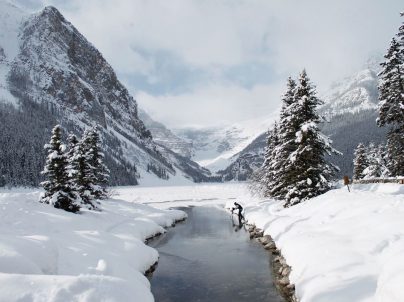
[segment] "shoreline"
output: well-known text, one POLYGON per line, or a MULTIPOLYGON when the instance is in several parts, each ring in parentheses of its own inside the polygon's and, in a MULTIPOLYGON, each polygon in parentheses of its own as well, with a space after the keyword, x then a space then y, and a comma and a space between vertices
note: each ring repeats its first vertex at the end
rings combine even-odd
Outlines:
POLYGON ((299 302, 295 294, 295 285, 290 282, 289 276, 292 270, 291 266, 287 264, 285 259, 282 254, 280 249, 278 249, 274 241, 270 235, 264 235, 264 232, 253 224, 248 227, 248 231, 250 235, 250 240, 257 240, 257 242, 261 243, 264 249, 271 253, 271 263, 274 281, 274 283, 280 294, 287 302, 299 302))
MULTIPOLYGON (((188 217, 184 217, 184 218, 174 220, 170 227, 164 229, 167 231, 163 233, 161 232, 157 233, 151 236, 146 238, 144 241, 144 242, 147 246, 149 242, 163 235, 167 232, 168 232, 170 228, 174 228, 177 224, 178 223, 185 222, 187 218, 188 217)), ((152 278, 154 272, 157 268, 158 267, 159 259, 151 265, 144 273, 144 274, 148 279, 152 278)))

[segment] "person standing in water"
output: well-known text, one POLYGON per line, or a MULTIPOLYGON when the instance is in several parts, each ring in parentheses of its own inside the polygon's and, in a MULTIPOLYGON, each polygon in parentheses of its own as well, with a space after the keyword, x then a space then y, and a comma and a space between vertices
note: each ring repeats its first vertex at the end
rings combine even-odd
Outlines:
POLYGON ((240 223, 241 223, 243 219, 245 222, 245 219, 243 215, 242 214, 243 208, 239 203, 235 202, 234 203, 234 207, 232 209, 232 213, 234 210, 238 210, 238 218, 240 223))

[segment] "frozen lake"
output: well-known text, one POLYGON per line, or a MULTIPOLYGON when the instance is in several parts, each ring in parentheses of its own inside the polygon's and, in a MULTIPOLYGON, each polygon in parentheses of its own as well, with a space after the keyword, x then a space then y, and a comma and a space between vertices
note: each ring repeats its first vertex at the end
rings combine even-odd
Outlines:
POLYGON ((228 302, 249 301, 269 301, 273 302, 282 301, 272 282, 270 256, 259 243, 249 240, 249 234, 244 228, 239 226, 235 215, 232 221, 230 214, 225 211, 218 206, 201 206, 197 207, 180 208, 188 213, 188 219, 184 222, 169 230, 167 234, 151 242, 150 245, 158 250, 160 255, 159 264, 151 279, 152 291, 157 302, 202 301, 228 302))

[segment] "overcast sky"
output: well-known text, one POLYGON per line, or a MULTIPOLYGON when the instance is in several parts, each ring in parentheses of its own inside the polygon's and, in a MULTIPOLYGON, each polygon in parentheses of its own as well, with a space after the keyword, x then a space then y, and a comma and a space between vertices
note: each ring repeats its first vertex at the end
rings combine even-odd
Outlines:
POLYGON ((205 0, 15 0, 31 9, 37 9, 46 5, 54 5, 100 50, 116 71, 119 77, 137 99, 140 107, 144 109, 154 118, 170 127, 222 125, 269 114, 278 108, 287 76, 296 77, 304 67, 320 92, 325 91, 331 83, 361 68, 371 55, 384 52, 403 19, 399 17, 399 12, 404 10, 403 0, 205 0))

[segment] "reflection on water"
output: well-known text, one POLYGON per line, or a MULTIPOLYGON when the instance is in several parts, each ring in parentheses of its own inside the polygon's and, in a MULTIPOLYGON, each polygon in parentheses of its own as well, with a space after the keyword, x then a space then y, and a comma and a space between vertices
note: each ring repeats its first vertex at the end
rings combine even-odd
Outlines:
POLYGON ((235 214, 233 222, 229 213, 221 209, 213 207, 195 207, 191 208, 181 208, 189 214, 186 222, 179 224, 165 235, 149 244, 158 249, 160 255, 159 264, 151 280, 152 289, 156 302, 207 301, 211 302, 266 301, 282 301, 272 283, 269 254, 257 243, 250 240, 246 229, 238 227, 238 220, 235 214))

